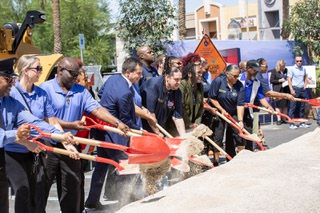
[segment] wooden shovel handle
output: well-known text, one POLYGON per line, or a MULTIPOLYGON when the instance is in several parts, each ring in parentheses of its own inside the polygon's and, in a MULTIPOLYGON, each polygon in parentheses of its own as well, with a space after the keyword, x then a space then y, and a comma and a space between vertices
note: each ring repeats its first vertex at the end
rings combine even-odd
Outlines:
POLYGON ((156 125, 159 130, 165 135, 169 138, 173 138, 173 136, 162 127, 157 123, 156 125))
MULTIPOLYGON (((127 151, 128 149, 128 147, 117 144, 110 143, 101 141, 99 141, 91 139, 83 138, 74 136, 73 139, 78 142, 82 144, 84 144, 101 147, 107 148, 114 149, 122 151, 127 151)), ((64 135, 62 134, 60 134, 52 133, 51 136, 52 139, 60 141, 64 141, 65 139, 64 135)))
POLYGON ((217 149, 230 160, 233 158, 229 155, 219 146, 212 140, 207 136, 205 136, 205 139, 217 149))
MULTIPOLYGON (((81 153, 79 153, 79 157, 82 159, 91 160, 89 161, 94 161, 102 163, 110 164, 114 166, 120 171, 124 169, 122 166, 121 166, 116 162, 110 159, 94 156, 81 153)), ((31 142, 33 142, 37 144, 46 150, 52 152, 60 154, 69 156, 73 154, 74 154, 74 152, 59 148, 57 148, 45 145, 37 141, 32 140, 31 142)))

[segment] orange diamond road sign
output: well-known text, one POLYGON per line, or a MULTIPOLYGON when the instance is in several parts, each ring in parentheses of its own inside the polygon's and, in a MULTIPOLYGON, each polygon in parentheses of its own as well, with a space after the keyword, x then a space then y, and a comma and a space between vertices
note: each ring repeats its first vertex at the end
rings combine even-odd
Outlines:
POLYGON ((212 78, 212 79, 216 78, 220 73, 220 72, 224 71, 227 65, 224 59, 220 54, 216 47, 214 45, 210 38, 205 34, 204 36, 197 47, 195 51, 195 53, 197 53, 208 62, 210 66, 209 69, 210 74, 211 72, 212 78))

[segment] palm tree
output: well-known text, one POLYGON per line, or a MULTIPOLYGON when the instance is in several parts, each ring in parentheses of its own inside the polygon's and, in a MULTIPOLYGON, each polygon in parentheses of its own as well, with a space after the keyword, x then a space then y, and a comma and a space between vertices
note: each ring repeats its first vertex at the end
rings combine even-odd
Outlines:
POLYGON ((283 17, 282 26, 282 30, 281 35, 284 40, 288 39, 288 38, 290 34, 285 31, 284 28, 285 22, 288 20, 289 16, 289 0, 282 0, 282 19, 283 17))
POLYGON ((61 34, 60 29, 60 0, 52 0, 52 5, 53 19, 53 23, 54 41, 54 53, 56 53, 57 54, 62 52, 61 34))
POLYGON ((185 18, 186 14, 185 9, 185 0, 179 0, 179 32, 180 38, 181 40, 185 39, 187 31, 186 32, 185 18))

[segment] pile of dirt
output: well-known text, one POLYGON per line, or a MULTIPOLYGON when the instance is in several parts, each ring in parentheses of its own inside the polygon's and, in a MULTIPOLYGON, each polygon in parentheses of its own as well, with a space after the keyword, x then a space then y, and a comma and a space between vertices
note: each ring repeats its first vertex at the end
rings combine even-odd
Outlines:
POLYGON ((119 212, 123 213, 128 212, 207 212, 307 212, 319 212, 320 206, 320 142, 318 138, 320 133, 320 128, 319 128, 288 143, 283 144, 273 149, 261 152, 254 153, 245 150, 238 154, 232 161, 206 172, 190 178, 144 199, 128 205, 122 208, 119 212))

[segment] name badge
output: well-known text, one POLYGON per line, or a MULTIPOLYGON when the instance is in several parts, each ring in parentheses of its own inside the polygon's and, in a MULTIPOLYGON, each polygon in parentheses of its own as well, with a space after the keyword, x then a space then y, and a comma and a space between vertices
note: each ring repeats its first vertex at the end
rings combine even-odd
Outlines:
POLYGON ((221 89, 219 89, 219 92, 224 93, 226 93, 226 91, 221 89))

